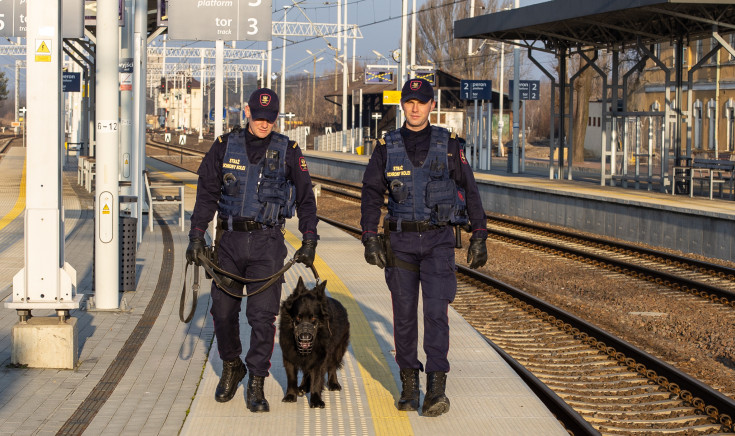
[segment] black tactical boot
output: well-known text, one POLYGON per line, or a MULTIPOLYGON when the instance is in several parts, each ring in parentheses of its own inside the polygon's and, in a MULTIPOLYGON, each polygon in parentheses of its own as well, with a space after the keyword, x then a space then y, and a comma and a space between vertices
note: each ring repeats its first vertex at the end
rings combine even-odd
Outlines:
POLYGON ((246 374, 247 370, 240 358, 229 361, 223 361, 222 375, 216 389, 215 396, 215 400, 218 402, 228 402, 233 398, 237 390, 239 384, 246 374))
POLYGON ((427 374, 427 387, 421 414, 428 417, 435 417, 447 412, 450 407, 450 402, 445 394, 446 376, 446 372, 431 372, 427 374))
POLYGON ((419 369, 407 368, 400 370, 400 376, 402 383, 402 392, 397 404, 397 409, 404 411, 418 411, 420 393, 419 388, 419 369))
POLYGON ((269 402, 265 399, 263 390, 265 377, 251 375, 248 382, 246 403, 248 408, 252 412, 269 412, 269 402))

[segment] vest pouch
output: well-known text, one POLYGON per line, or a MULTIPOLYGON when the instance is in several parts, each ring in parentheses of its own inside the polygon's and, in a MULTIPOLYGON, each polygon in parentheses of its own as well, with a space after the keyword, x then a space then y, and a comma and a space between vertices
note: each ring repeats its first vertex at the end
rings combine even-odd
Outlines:
POLYGON ((235 196, 239 195, 239 180, 231 173, 226 173, 223 178, 224 183, 223 186, 223 190, 225 194, 231 196, 235 196))
POLYGON ((284 218, 291 218, 295 216, 295 212, 296 192, 294 184, 287 180, 286 184, 287 186, 287 197, 284 205, 281 211, 281 216, 284 218))
POLYGON ((395 179, 390 182, 389 188, 391 198, 397 203, 401 204, 401 203, 405 202, 409 194, 409 190, 405 183, 400 180, 395 179))
POLYGON ((267 226, 273 226, 278 223, 282 208, 286 203, 286 198, 288 194, 287 184, 285 180, 281 180, 269 178, 263 178, 259 184, 258 193, 258 199, 263 205, 261 216, 263 220, 262 222, 267 226))
POLYGON ((446 180, 433 180, 427 183, 425 198, 426 205, 431 211, 431 220, 432 224, 445 225, 453 218, 455 207, 455 198, 457 195, 457 187, 453 180, 450 179, 446 180))

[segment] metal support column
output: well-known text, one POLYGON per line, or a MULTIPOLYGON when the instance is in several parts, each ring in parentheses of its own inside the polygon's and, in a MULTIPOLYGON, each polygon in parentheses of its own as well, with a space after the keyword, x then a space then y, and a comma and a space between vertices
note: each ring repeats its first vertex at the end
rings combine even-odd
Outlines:
POLYGON ((9 300, 5 302, 5 307, 18 310, 19 315, 26 314, 32 309, 47 309, 66 310, 79 308, 80 295, 76 295, 76 272, 64 259, 64 219, 62 195, 61 157, 63 148, 61 73, 62 42, 61 31, 61 0, 51 1, 33 1, 28 4, 27 13, 34 18, 28 21, 26 43, 27 87, 26 118, 28 138, 27 142, 25 178, 26 194, 26 208, 24 218, 24 266, 13 278, 13 289, 9 300))
MULTIPOLYGON (((119 298, 119 260, 120 254, 118 196, 118 149, 120 133, 118 78, 119 50, 118 11, 117 2, 99 2, 97 6, 97 42, 96 107, 97 119, 95 124, 97 140, 95 199, 95 309, 118 310, 119 298)), ((151 212, 148 219, 154 219, 151 212)))

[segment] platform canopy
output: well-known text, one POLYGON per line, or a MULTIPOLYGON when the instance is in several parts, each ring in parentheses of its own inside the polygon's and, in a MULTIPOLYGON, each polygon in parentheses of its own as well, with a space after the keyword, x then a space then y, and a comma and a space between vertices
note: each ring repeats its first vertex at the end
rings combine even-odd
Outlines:
POLYGON ((735 0, 686 1, 678 0, 554 0, 537 4, 456 21, 454 31, 454 38, 489 39, 508 43, 517 40, 520 46, 545 51, 554 52, 563 47, 583 46, 601 49, 608 48, 617 50, 634 46, 639 42, 645 44, 675 40, 682 37, 692 40, 710 38, 714 30, 722 34, 735 31, 735 0))

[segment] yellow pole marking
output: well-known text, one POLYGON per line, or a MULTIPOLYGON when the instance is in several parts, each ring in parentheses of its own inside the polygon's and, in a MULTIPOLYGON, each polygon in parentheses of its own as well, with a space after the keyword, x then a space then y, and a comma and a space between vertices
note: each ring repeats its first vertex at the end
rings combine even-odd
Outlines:
POLYGON ((26 188, 26 166, 24 162, 21 180, 20 184, 18 197, 16 202, 14 206, 9 213, 0 219, 0 230, 2 230, 23 212, 25 208, 26 188))
MULTIPOLYGON (((376 435, 414 435, 407 413, 396 409, 394 400, 400 395, 397 385, 376 338, 364 314, 347 287, 320 257, 316 255, 314 265, 322 280, 328 281, 328 290, 331 296, 344 305, 349 315, 350 327, 350 342, 361 373, 376 435)), ((286 241, 295 247, 300 247, 301 241, 292 233, 286 230, 285 235, 286 241)))

